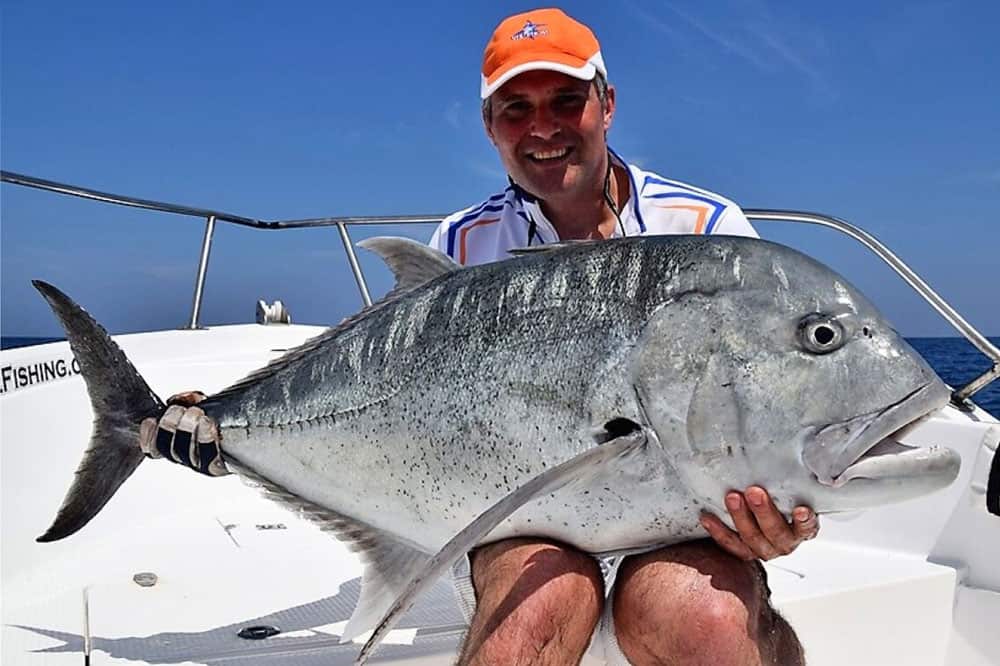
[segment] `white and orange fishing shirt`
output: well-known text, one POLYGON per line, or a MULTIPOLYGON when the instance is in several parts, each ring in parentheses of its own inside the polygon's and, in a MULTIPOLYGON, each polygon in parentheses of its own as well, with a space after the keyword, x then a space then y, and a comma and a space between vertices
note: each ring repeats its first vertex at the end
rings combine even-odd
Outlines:
MULTIPOLYGON (((630 180, 630 197, 620 212, 621 226, 616 225, 614 237, 626 236, 669 234, 708 234, 759 237, 738 205, 720 195, 628 165, 612 152, 612 160, 626 167, 630 180)), ((461 265, 473 265, 509 258, 510 250, 560 241, 557 233, 542 211, 538 201, 516 186, 512 185, 480 204, 453 214, 444 219, 433 234, 429 245, 444 252, 461 265)))

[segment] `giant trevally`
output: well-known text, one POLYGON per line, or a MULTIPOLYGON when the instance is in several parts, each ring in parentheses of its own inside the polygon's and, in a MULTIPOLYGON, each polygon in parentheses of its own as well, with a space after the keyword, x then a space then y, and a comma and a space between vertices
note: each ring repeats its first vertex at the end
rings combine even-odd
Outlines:
MULTIPOLYGON (((957 476, 960 457, 945 447, 912 448, 894 441, 892 434, 947 403, 949 390, 867 299, 834 271, 798 252, 763 240, 731 237, 657 236, 555 246, 497 263, 461 269, 441 253, 405 239, 372 239, 361 244, 382 255, 397 276, 397 287, 386 298, 198 405, 219 426, 222 450, 229 467, 260 482, 274 498, 325 524, 359 551, 365 566, 361 597, 343 637, 349 639, 378 624, 362 660, 418 592, 472 547, 490 541, 527 535, 556 539, 593 554, 635 552, 704 535, 698 517, 703 509, 726 515, 721 503, 726 492, 759 483, 786 514, 802 503, 821 513, 869 507, 919 496, 947 485, 957 476)), ((96 411, 92 440, 58 516, 41 540, 63 539, 91 519, 144 458, 138 445, 140 422, 166 409, 99 325, 57 288, 36 282, 64 326, 96 411)))

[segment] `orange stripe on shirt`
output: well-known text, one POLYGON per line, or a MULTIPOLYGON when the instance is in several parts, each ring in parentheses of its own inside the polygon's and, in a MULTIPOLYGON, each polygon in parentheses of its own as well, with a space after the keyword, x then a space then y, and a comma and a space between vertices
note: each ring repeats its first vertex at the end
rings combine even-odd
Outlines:
POLYGON ((704 233, 706 223, 706 219, 709 212, 708 208, 704 206, 694 205, 673 205, 653 204, 660 208, 670 209, 678 209, 687 210, 698 214, 694 232, 696 234, 700 234, 704 233))
POLYGON ((491 219, 482 219, 462 229, 459 236, 459 257, 458 261, 461 265, 465 265, 466 261, 466 235, 473 229, 481 225, 491 224, 499 221, 501 218, 493 218, 491 219))

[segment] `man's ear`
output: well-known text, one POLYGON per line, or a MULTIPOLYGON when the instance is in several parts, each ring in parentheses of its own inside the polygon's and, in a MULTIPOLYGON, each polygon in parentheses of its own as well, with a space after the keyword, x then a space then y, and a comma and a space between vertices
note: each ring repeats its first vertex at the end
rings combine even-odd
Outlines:
POLYGON ((615 110, 615 106, 616 92, 614 86, 609 84, 607 88, 605 105, 603 110, 604 122, 604 131, 607 132, 611 126, 615 110))

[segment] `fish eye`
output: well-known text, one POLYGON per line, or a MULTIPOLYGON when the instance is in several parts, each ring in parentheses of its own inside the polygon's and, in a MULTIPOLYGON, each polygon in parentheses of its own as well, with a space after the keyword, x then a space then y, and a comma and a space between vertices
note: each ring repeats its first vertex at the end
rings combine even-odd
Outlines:
POLYGON ((842 346, 846 337, 843 327, 839 321, 832 317, 821 313, 814 313, 803 318, 799 323, 798 332, 800 342, 807 351, 817 354, 824 354, 834 351, 842 346))

